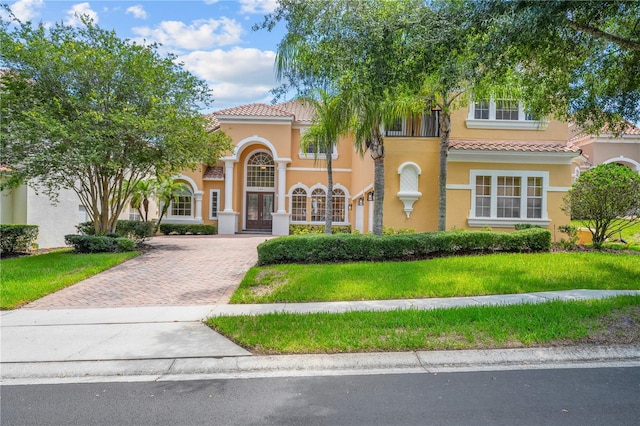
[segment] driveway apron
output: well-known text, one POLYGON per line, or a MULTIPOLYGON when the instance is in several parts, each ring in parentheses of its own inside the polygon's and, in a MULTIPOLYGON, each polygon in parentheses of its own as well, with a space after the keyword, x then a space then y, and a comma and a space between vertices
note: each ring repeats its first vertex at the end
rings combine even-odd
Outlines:
POLYGON ((248 269, 256 264, 257 258, 256 246, 271 236, 242 235, 226 236, 158 236, 151 238, 148 242, 152 249, 137 257, 71 286, 26 305, 23 309, 111 308, 118 307, 151 306, 206 305, 226 303, 248 269))

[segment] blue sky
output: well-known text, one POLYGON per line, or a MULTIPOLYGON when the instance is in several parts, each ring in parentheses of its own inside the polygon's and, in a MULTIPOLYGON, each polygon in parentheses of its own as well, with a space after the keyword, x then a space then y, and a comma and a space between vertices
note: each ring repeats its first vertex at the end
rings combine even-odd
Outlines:
POLYGON ((276 6, 276 0, 191 0, 187 1, 167 0, 143 1, 82 1, 16 0, 7 2, 16 16, 24 21, 51 23, 61 21, 71 25, 80 24, 75 14, 86 14, 92 17, 100 27, 115 30, 119 37, 138 41, 147 40, 161 43, 165 51, 175 53, 188 70, 206 81, 210 86, 215 100, 211 110, 216 110, 254 102, 270 103, 272 98, 269 90, 278 85, 274 72, 274 63, 276 46, 284 33, 284 26, 280 25, 271 32, 264 30, 252 32, 252 25, 262 21, 265 14, 271 12, 276 6))

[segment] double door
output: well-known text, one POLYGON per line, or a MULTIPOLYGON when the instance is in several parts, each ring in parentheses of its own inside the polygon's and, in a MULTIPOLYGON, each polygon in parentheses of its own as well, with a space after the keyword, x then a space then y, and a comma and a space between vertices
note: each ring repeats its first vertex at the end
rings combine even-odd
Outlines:
POLYGON ((272 230, 272 215, 274 207, 274 202, 275 194, 272 192, 246 192, 246 229, 251 230, 272 230))

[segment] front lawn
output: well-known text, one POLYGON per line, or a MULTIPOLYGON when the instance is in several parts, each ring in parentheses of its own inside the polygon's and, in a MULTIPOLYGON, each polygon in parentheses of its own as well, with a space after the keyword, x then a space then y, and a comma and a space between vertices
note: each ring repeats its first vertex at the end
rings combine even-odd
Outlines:
POLYGON ((468 296, 496 294, 508 294, 575 289, 640 289, 640 255, 602 252, 558 252, 530 254, 501 254, 478 256, 439 258, 421 261, 308 265, 283 265, 251 268, 231 299, 231 303, 258 303, 368 300, 411 298, 468 296))
POLYGON ((326 353, 501 348, 588 343, 607 345, 640 343, 640 296, 622 296, 615 298, 574 302, 554 302, 496 307, 491 306, 455 308, 429 311, 405 310, 382 312, 352 312, 341 314, 318 313, 312 314, 291 314, 281 313, 252 316, 210 318, 206 324, 254 353, 270 354, 326 353))
POLYGON ((0 284, 0 310, 13 309, 80 281, 125 261, 140 254, 140 252, 76 254, 67 249, 44 254, 0 260, 1 279, 0 284))

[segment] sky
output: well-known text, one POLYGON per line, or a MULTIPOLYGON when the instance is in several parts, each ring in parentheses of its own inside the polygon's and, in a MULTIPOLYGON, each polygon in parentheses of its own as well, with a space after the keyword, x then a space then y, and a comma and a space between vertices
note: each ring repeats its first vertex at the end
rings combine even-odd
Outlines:
POLYGON ((264 30, 253 31, 252 26, 263 21, 265 15, 276 8, 276 0, 201 0, 103 1, 29 0, 0 1, 6 3, 20 20, 49 24, 59 21, 69 25, 81 25, 77 15, 89 15, 102 29, 115 30, 120 38, 143 42, 157 42, 162 44, 162 51, 176 54, 187 70, 206 81, 211 88, 214 100, 212 107, 201 112, 208 112, 256 102, 271 104, 273 96, 269 91, 278 85, 274 70, 275 50, 284 33, 284 25, 279 25, 271 32, 264 30))

